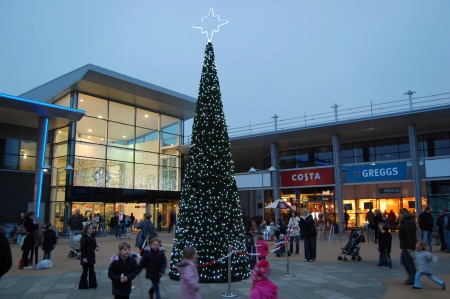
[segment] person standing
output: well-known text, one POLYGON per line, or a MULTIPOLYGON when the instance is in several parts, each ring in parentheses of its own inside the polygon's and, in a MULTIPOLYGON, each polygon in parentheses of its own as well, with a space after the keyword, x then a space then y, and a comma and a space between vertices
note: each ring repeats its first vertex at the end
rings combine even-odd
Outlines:
POLYGON ((83 222, 87 222, 87 218, 80 213, 80 209, 76 208, 78 209, 75 209, 75 213, 67 220, 68 230, 71 230, 78 233, 82 231, 83 229, 83 222))
POLYGON ((299 253, 299 247, 300 231, 300 227, 299 225, 300 219, 297 215, 295 211, 291 211, 291 217, 289 220, 288 224, 288 228, 290 239, 290 254, 293 254, 293 245, 295 239, 296 248, 295 253, 297 256, 299 253))
POLYGON ((450 253, 450 214, 447 209, 444 209, 445 213, 444 222, 444 233, 446 245, 446 249, 445 251, 446 253, 450 253))
POLYGON ((197 253, 195 247, 187 247, 183 249, 183 260, 176 265, 180 274, 180 279, 179 298, 202 299, 201 292, 198 276, 197 261, 197 253))
POLYGON ((54 231, 51 223, 47 223, 44 227, 43 238, 43 242, 42 247, 44 252, 43 259, 51 259, 51 251, 55 248, 56 242, 56 235, 55 231, 54 231))
MULTIPOLYGON (((382 223, 383 223, 384 226, 383 219, 383 217, 381 212, 379 209, 375 209, 374 212, 374 217, 373 221, 375 236, 375 243, 377 244, 378 242, 380 230, 379 228, 379 224, 382 223)), ((377 266, 383 266, 382 254, 379 250, 379 258, 377 264, 377 266)))
POLYGON ((35 261, 34 264, 36 266, 38 264, 39 260, 38 256, 39 250, 42 244, 42 230, 39 224, 37 224, 37 226, 33 233, 33 237, 34 247, 30 252, 30 265, 32 265, 33 261, 33 256, 35 261))
POLYGON ((302 208, 302 215, 300 218, 300 231, 304 240, 305 262, 314 262, 316 258, 316 240, 317 232, 315 222, 312 216, 306 208, 302 208))
POLYGON ((80 262, 82 266, 83 271, 80 280, 79 285, 79 289, 97 288, 97 283, 96 274, 94 268, 96 262, 95 251, 99 251, 99 247, 97 245, 92 224, 88 224, 83 228, 82 235, 80 242, 80 262))
POLYGON ((99 237, 102 232, 103 236, 104 237, 106 236, 105 231, 105 221, 103 216, 99 213, 97 214, 98 218, 98 225, 97 236, 99 237))
POLYGON ((158 231, 162 231, 162 222, 163 216, 161 212, 158 212, 157 221, 157 226, 158 224, 157 229, 158 231))
POLYGON ((405 285, 414 285, 416 270, 415 264, 411 254, 415 249, 417 241, 416 232, 417 228, 416 223, 414 217, 408 209, 402 208, 399 213, 399 220, 400 224, 399 229, 399 234, 401 254, 400 259, 401 263, 404 267, 407 274, 408 278, 405 282, 405 285))
POLYGON ((7 237, 6 236, 6 230, 4 227, 0 227, 0 278, 9 271, 12 266, 12 254, 10 246, 10 244, 7 237))
POLYGON ((425 209, 419 216, 418 222, 421 233, 421 237, 422 241, 424 241, 428 244, 430 252, 433 252, 432 245, 432 235, 434 222, 433 217, 431 214, 431 208, 428 206, 426 206, 425 209))
POLYGON ((136 219, 133 213, 130 214, 131 226, 133 230, 134 226, 136 219))
POLYGON ((156 238, 147 238, 147 241, 150 246, 150 250, 144 250, 139 266, 139 273, 144 267, 146 270, 146 278, 152 281, 152 286, 149 290, 149 295, 151 299, 153 299, 155 294, 156 299, 160 299, 159 285, 160 279, 164 274, 167 264, 166 257, 163 251, 160 250, 160 240, 156 238))
POLYGON ((440 251, 445 251, 447 247, 446 246, 446 242, 444 232, 444 219, 446 216, 447 211, 446 209, 442 209, 440 212, 440 214, 436 222, 437 228, 438 226, 438 231, 441 247, 440 251))
POLYGON ((118 254, 114 257, 108 269, 108 276, 112 282, 112 293, 115 299, 128 299, 132 289, 132 280, 136 278, 136 274, 138 271, 138 265, 136 259, 131 256, 131 245, 125 242, 121 242, 119 245, 119 250, 118 254))
POLYGON ((415 276, 415 280, 414 282, 413 289, 422 289, 420 280, 423 275, 427 276, 431 280, 435 282, 441 286, 442 290, 445 290, 446 286, 445 283, 433 275, 433 268, 431 263, 433 260, 437 262, 437 257, 432 256, 430 252, 427 249, 427 243, 423 241, 419 241, 416 246, 416 251, 414 251, 413 255, 418 266, 418 270, 415 276))
POLYGON ((268 255, 269 247, 267 243, 262 235, 260 235, 257 237, 256 244, 258 256, 258 260, 260 261, 264 259, 266 259, 267 255, 268 255))
POLYGON ((389 213, 388 214, 387 218, 389 225, 390 228, 392 232, 395 232, 395 224, 396 216, 392 209, 391 209, 389 213))
POLYGON ((348 223, 350 219, 350 215, 348 213, 346 209, 344 211, 345 230, 348 230, 348 223))
POLYGON ((38 225, 34 222, 35 212, 31 211, 30 211, 26 213, 22 226, 26 229, 27 233, 22 246, 22 251, 23 269, 33 269, 32 263, 29 259, 31 249, 32 250, 34 250, 34 232, 38 227, 38 225))
POLYGON ((174 225, 176 225, 176 216, 174 211, 172 209, 169 214, 169 225, 168 232, 170 233, 174 225))
POLYGON ((379 223, 379 235, 378 248, 380 253, 382 257, 382 266, 386 269, 392 269, 392 260, 390 255, 391 251, 392 243, 392 236, 390 232, 389 231, 389 227, 383 223, 379 223))
POLYGON ((151 221, 151 214, 147 213, 144 214, 144 219, 140 222, 139 223, 135 223, 135 227, 141 230, 137 235, 136 240, 136 245, 140 250, 142 247, 145 239, 149 240, 153 238, 155 234, 154 231, 154 225, 151 221))

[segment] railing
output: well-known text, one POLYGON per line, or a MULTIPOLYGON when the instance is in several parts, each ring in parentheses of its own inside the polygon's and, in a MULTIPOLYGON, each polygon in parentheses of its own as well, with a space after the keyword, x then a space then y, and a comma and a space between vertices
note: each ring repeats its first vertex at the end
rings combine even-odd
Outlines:
MULTIPOLYGON (((379 103, 375 104, 371 101, 369 105, 362 106, 346 109, 338 109, 339 105, 335 104, 332 111, 309 115, 305 115, 293 118, 281 119, 276 115, 273 116, 273 121, 251 125, 244 126, 233 128, 229 127, 228 131, 230 138, 263 134, 271 132, 309 127, 321 124, 329 124, 354 119, 367 118, 423 109, 428 109, 448 105, 450 104, 450 92, 425 96, 379 103)), ((190 135, 184 138, 185 144, 190 144, 190 135)))

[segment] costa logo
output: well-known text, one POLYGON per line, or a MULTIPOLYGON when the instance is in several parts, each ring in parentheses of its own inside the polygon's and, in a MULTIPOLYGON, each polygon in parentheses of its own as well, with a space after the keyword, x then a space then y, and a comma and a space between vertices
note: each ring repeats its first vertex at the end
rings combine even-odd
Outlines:
POLYGON ((299 186, 308 186, 321 185, 334 184, 334 167, 328 167, 326 168, 321 168, 298 170, 294 170, 281 172, 281 183, 282 187, 299 186))

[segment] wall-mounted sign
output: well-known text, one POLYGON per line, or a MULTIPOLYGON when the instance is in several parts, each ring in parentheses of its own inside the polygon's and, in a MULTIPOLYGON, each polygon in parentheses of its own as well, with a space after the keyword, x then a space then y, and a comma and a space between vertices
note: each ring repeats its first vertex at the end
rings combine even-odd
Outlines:
POLYGON ((351 166, 345 167, 347 179, 347 182, 351 183, 354 182, 383 181, 407 179, 407 168, 406 163, 390 163, 388 164, 364 165, 355 166, 351 166))
POLYGON ((397 193, 401 193, 401 187, 395 187, 391 188, 379 188, 378 191, 379 194, 386 194, 397 193))
POLYGON ((298 169, 299 170, 281 171, 281 186, 284 187, 307 186, 323 185, 327 185, 334 184, 334 167, 328 167, 326 168, 298 169))

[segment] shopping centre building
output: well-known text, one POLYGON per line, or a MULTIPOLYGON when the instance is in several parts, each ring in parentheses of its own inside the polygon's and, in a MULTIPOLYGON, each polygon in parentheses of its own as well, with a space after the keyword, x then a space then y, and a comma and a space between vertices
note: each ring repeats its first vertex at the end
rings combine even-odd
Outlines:
MULTIPOLYGON (((189 150, 189 144, 183 144, 185 121, 194 117, 196 99, 188 96, 92 65, 86 65, 15 98, 7 96, 9 102, 31 100, 36 118, 42 117, 41 104, 75 114, 54 117, 47 131, 45 157, 39 160, 39 132, 43 130, 38 120, 31 123, 21 116, 22 106, 0 102, 2 112, 6 106, 12 118, 2 117, 0 124, 0 198, 1 206, 0 213, 6 222, 17 221, 19 213, 31 208, 40 195, 42 221, 54 222, 59 230, 64 230, 64 219, 77 208, 87 215, 102 213, 107 219, 116 211, 141 217, 146 210, 154 216, 162 212, 165 226, 170 209, 177 212, 181 192, 183 172, 189 150), (42 192, 35 192, 36 178, 42 174, 42 192), (47 164, 50 171, 44 174, 42 167, 47 164)), ((272 210, 263 208, 275 199, 283 199, 295 209, 306 207, 318 218, 333 223, 341 222, 344 207, 350 215, 350 226, 363 226, 368 208, 397 212, 402 206, 418 213, 424 205, 430 205, 434 212, 450 205, 450 103, 446 100, 436 105, 411 106, 392 113, 381 113, 309 124, 301 122, 289 128, 275 127, 262 132, 249 132, 245 134, 233 134, 230 129, 232 154, 243 213, 247 216, 268 216, 272 210)), ((281 215, 287 216, 286 211, 280 210, 281 215)))

